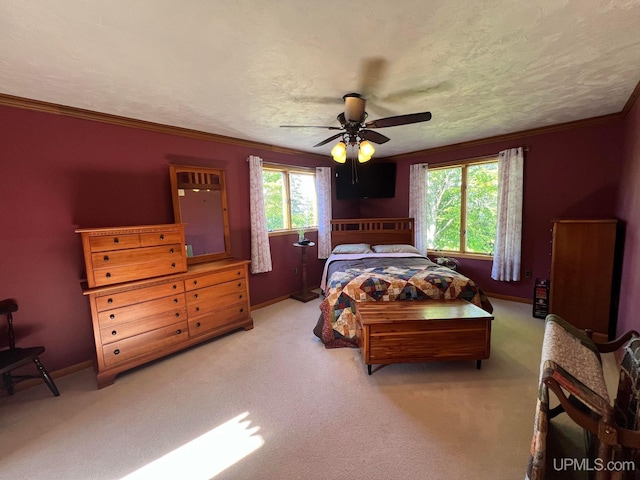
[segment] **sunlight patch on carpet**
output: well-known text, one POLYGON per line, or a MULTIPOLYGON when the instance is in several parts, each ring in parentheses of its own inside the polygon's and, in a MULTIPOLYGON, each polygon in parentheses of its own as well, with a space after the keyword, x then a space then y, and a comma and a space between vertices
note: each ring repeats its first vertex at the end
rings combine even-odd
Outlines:
POLYGON ((258 449, 265 443, 263 437, 255 434, 260 430, 258 426, 249 428, 251 422, 246 419, 250 412, 245 412, 228 421, 126 476, 120 480, 141 480, 165 478, 178 478, 192 480, 206 480, 210 479, 258 449))

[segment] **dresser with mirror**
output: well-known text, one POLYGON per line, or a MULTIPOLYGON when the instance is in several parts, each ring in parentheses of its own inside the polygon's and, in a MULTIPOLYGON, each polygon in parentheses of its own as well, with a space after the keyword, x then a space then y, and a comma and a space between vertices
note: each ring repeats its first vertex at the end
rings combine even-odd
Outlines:
POLYGON ((87 277, 83 290, 90 302, 96 351, 97 388, 111 385, 119 373, 237 329, 252 330, 248 278, 248 261, 231 257, 225 171, 218 169, 171 165, 169 169, 175 224, 104 228, 81 228, 76 230, 82 237, 87 277))

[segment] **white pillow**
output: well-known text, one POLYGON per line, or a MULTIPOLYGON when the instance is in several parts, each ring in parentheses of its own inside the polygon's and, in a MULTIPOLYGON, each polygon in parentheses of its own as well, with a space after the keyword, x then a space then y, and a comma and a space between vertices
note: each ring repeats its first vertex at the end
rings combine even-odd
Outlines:
POLYGON ((376 245, 372 247, 373 251, 376 253, 409 253, 422 254, 419 250, 412 246, 407 244, 391 244, 387 245, 376 245))
POLYGON ((369 244, 363 243, 357 244, 341 244, 336 246, 332 251, 332 253, 337 254, 349 254, 368 253, 372 253, 372 251, 369 244))

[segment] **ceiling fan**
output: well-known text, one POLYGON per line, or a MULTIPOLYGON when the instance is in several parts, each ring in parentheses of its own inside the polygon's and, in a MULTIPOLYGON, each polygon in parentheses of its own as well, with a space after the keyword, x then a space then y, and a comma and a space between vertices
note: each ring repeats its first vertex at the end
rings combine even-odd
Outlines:
POLYGON ((371 121, 365 121, 368 115, 365 110, 366 100, 360 93, 347 93, 343 98, 345 107, 343 112, 336 116, 341 126, 281 125, 282 128, 322 128, 342 131, 318 143, 313 147, 319 147, 339 138, 342 140, 332 149, 332 156, 338 163, 345 163, 347 156, 347 146, 357 152, 360 162, 365 162, 369 160, 375 151, 370 142, 380 144, 387 143, 390 139, 384 135, 372 129, 391 127, 429 121, 432 117, 431 112, 414 113, 387 117, 371 121))

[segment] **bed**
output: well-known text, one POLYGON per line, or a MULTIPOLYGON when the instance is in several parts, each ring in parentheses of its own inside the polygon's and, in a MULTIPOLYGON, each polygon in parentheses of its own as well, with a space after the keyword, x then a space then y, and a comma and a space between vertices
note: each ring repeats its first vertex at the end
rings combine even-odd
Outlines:
POLYGON ((359 302, 375 302, 438 299, 464 299, 490 313, 494 310, 487 297, 474 281, 455 271, 435 263, 414 249, 414 222, 412 218, 368 218, 331 220, 332 253, 326 262, 321 283, 324 297, 320 307, 321 313, 313 332, 327 348, 348 347, 357 347, 355 314, 359 302))

